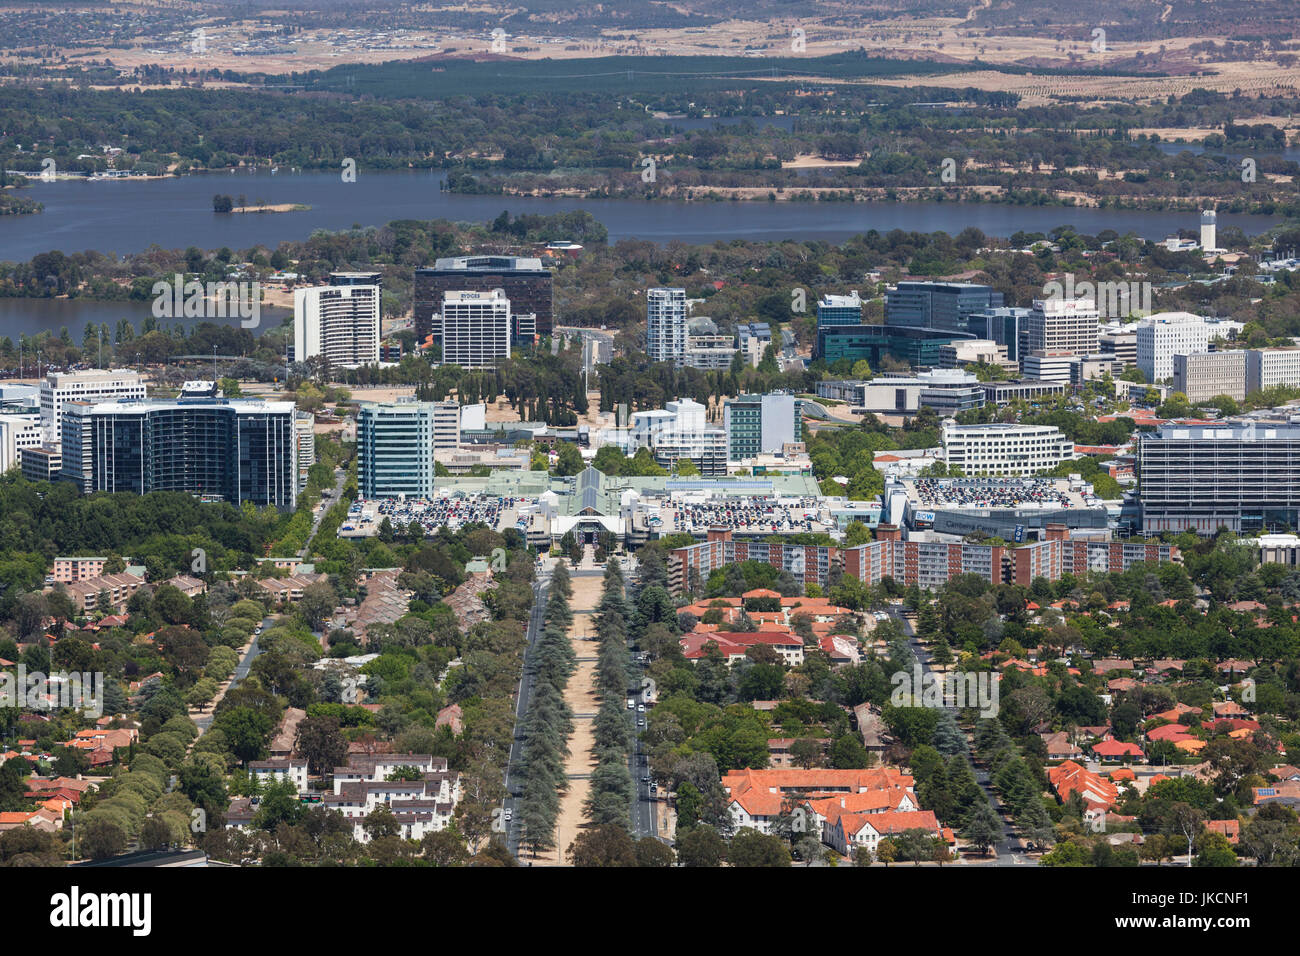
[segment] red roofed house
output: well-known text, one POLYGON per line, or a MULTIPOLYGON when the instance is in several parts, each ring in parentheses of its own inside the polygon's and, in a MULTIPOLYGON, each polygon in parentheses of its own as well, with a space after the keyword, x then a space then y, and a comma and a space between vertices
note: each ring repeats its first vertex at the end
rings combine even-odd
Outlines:
POLYGON ((844 812, 837 813, 824 825, 822 841, 843 855, 849 855, 853 849, 864 848, 875 854, 882 839, 900 835, 908 830, 922 829, 941 839, 944 835, 933 811, 924 810, 911 812, 868 813, 856 814, 844 812))
POLYGON ((1091 748, 1093 752, 1101 761, 1132 761, 1145 761, 1144 751, 1136 744, 1111 740, 1095 743, 1091 748))
POLYGON ((1088 807, 1107 810, 1114 806, 1118 798, 1118 790, 1112 782, 1100 775, 1089 771, 1075 761, 1068 761, 1058 766, 1048 768, 1047 773, 1051 784, 1062 802, 1068 801, 1073 793, 1079 792, 1088 807))

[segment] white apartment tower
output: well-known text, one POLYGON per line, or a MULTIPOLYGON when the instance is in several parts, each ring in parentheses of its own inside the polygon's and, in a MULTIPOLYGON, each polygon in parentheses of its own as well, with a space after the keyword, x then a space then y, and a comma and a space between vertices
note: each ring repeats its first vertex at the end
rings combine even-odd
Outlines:
POLYGON ((355 367, 379 362, 381 291, 379 285, 330 285, 295 289, 294 296, 295 360, 301 362, 317 356, 324 358, 332 366, 355 367))
POLYGON ((684 362, 687 345, 687 315, 686 294, 684 288, 651 288, 647 294, 647 351, 652 361, 672 361, 679 365, 684 362))
POLYGON ((472 368, 493 368, 501 359, 509 358, 511 345, 511 304, 503 289, 495 289, 490 292, 472 291, 449 291, 445 293, 441 314, 432 316, 434 342, 441 343, 443 364, 472 368))
POLYGON ((40 387, 41 428, 47 441, 57 443, 60 439, 60 430, 64 403, 71 401, 99 402, 146 398, 146 389, 138 373, 128 369, 92 369, 73 372, 49 372, 40 387))

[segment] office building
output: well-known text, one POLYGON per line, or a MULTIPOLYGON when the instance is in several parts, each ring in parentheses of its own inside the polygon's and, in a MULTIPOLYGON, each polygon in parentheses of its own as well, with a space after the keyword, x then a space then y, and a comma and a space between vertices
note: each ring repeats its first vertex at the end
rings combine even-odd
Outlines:
POLYGON ((744 395, 726 401, 724 407, 724 424, 729 461, 737 462, 752 459, 764 454, 779 454, 787 444, 803 441, 802 417, 803 402, 789 394, 772 393, 765 395, 744 395))
POLYGON ((441 314, 435 314, 432 319, 432 341, 442 349, 441 364, 471 368, 491 368, 511 355, 512 303, 501 288, 490 292, 468 291, 449 291, 444 295, 441 314))
POLYGON ((552 272, 542 266, 542 259, 507 256, 484 255, 437 259, 433 267, 416 268, 414 276, 413 295, 413 317, 417 340, 423 343, 433 332, 433 317, 441 313, 446 294, 452 291, 490 293, 500 288, 510 301, 515 315, 534 317, 531 328, 527 323, 517 325, 515 345, 531 345, 535 335, 548 335, 552 329, 553 306, 552 272))
POLYGON ((651 288, 647 294, 647 352, 651 360, 657 362, 673 362, 680 366, 684 363, 687 341, 687 307, 685 290, 681 288, 651 288))
POLYGON ((61 446, 57 444, 43 444, 35 446, 21 448, 20 454, 22 476, 29 481, 51 481, 58 480, 62 467, 62 453, 61 446))
MULTIPOLYGON (((1099 314, 1094 300, 1090 298, 1050 298, 1035 300, 1025 324, 1024 352, 1063 353, 1088 355, 1098 352, 1099 314)), ((1039 378, 1025 368, 1026 374, 1039 378)))
POLYGON ((1003 306, 1003 295, 986 285, 944 282, 905 281, 886 291, 885 312, 885 325, 961 332, 968 332, 971 317, 986 310, 1003 306))
POLYGON ((1137 334, 1135 325, 1125 327, 1107 326, 1100 331, 1098 338, 1098 349, 1101 354, 1110 355, 1123 368, 1137 363, 1137 334))
POLYGON ((1039 350, 1022 355, 1021 363, 1023 372, 1027 378, 1040 381, 1062 383, 1072 383, 1075 354, 1063 351, 1047 352, 1039 350))
POLYGON ((1279 386, 1294 387, 1300 385, 1300 348, 1294 347, 1255 349, 1247 351, 1246 390, 1247 394, 1279 386))
POLYGON ((665 409, 633 413, 629 437, 629 454, 648 447, 660 466, 670 470, 682 459, 690 459, 704 477, 726 476, 728 458, 727 433, 724 427, 707 423, 705 406, 688 399, 666 402, 665 409))
POLYGON ((862 301, 855 289, 848 296, 825 294, 817 302, 817 326, 854 326, 862 324, 862 301))
POLYGON ((913 367, 936 368, 940 366, 940 350, 942 346, 975 338, 970 333, 885 325, 861 325, 857 326, 828 326, 817 329, 817 355, 825 360, 828 366, 846 358, 851 361, 866 360, 873 369, 879 368, 883 357, 888 356, 913 367))
POLYGON ((966 477, 1032 475, 1055 468, 1059 463, 1075 458, 1073 443, 1055 426, 1003 424, 958 425, 945 422, 941 435, 944 459, 949 468, 960 468, 966 477))
POLYGON ((318 356, 331 366, 348 367, 377 363, 380 359, 381 289, 378 284, 360 284, 360 280, 373 274, 337 273, 331 275, 331 283, 326 286, 294 289, 294 360, 302 363, 318 356))
POLYGON ((1208 351, 1211 343, 1217 339, 1227 340, 1242 329, 1242 324, 1226 320, 1212 320, 1187 312, 1166 312, 1151 315, 1139 321, 1136 328, 1137 344, 1136 364, 1150 382, 1161 382, 1173 376, 1172 355, 1208 351))
POLYGON ((101 491, 143 494, 158 491, 181 491, 212 501, 244 502, 290 510, 295 506, 298 485, 297 452, 299 439, 293 402, 220 398, 211 383, 187 383, 178 399, 63 404, 62 477, 75 482, 86 493, 101 491))
POLYGON ((985 400, 1001 407, 1019 399, 1034 404, 1042 399, 1060 396, 1066 393, 1066 385, 1061 382, 1050 382, 1028 378, 1020 380, 984 383, 985 400))
POLYGON ((975 313, 968 319, 968 330, 978 338, 992 341, 1005 348, 1007 360, 1018 363, 1022 360, 1021 341, 1025 333, 1025 324, 1031 309, 1005 306, 986 309, 975 313))
POLYGON ((915 414, 921 407, 931 407, 943 416, 952 416, 958 412, 980 407, 985 401, 985 387, 974 374, 958 369, 935 369, 914 375, 882 374, 868 381, 823 381, 816 384, 816 393, 819 397, 845 402, 855 411, 884 414, 907 415, 915 414))
POLYGON ((47 441, 59 442, 63 403, 70 401, 95 402, 140 399, 146 398, 146 390, 139 374, 133 370, 123 369, 103 370, 94 369, 74 372, 49 372, 40 387, 40 404, 42 427, 47 441))
POLYGON ((39 447, 43 441, 43 433, 41 415, 32 414, 0 414, 0 474, 21 465, 22 450, 39 447))
POLYGON ((360 405, 357 430, 358 486, 362 498, 429 497, 433 495, 435 474, 434 458, 435 422, 446 410, 438 407, 449 403, 401 401, 385 403, 368 403, 360 405))
POLYGON ((1300 427, 1233 423, 1210 425, 1167 424, 1139 437, 1139 495, 1144 533, 1191 530, 1203 534, 1215 534, 1220 527, 1243 533, 1300 527, 1300 427))
POLYGON ((1185 394, 1191 403, 1207 401, 1223 394, 1239 402, 1245 398, 1248 360, 1248 353, 1242 350, 1232 350, 1219 352, 1199 352, 1187 354, 1175 354, 1172 358, 1173 380, 1173 391, 1185 394))
POLYGON ((1009 363, 1005 347, 989 339, 969 339, 955 342, 941 346, 939 350, 940 367, 946 369, 957 369, 969 364, 982 364, 1005 368, 1009 363))

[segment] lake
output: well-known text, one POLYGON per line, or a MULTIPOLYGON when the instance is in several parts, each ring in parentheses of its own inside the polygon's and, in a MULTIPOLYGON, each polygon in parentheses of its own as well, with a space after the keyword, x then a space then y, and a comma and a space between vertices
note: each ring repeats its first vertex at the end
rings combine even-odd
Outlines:
MULTIPOLYGON (((337 230, 407 218, 480 222, 493 219, 505 208, 513 214, 588 210, 607 227, 611 242, 626 238, 703 243, 736 239, 841 241, 871 229, 958 232, 972 225, 993 236, 1005 237, 1019 230, 1045 232, 1067 223, 1090 235, 1109 228, 1155 240, 1199 224, 1195 213, 940 202, 913 203, 648 201, 635 199, 554 199, 450 194, 439 189, 445 177, 441 170, 370 172, 361 167, 353 184, 330 172, 242 172, 135 181, 67 181, 37 184, 23 193, 46 204, 42 215, 0 217, 0 260, 24 261, 41 252, 95 250, 125 254, 142 251, 154 243, 166 248, 245 248, 307 238, 316 229, 337 230), (214 214, 210 204, 215 193, 311 206, 309 211, 278 214, 214 214)), ((1262 233, 1280 220, 1276 217, 1221 213, 1219 227, 1238 226, 1249 234, 1262 233)))

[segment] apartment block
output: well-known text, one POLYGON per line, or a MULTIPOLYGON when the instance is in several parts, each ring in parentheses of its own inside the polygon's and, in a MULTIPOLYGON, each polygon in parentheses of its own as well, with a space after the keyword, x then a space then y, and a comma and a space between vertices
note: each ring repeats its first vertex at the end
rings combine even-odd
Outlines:
POLYGON ((679 365, 684 365, 688 334, 686 292, 681 288, 652 288, 647 293, 647 352, 651 360, 657 362, 673 362, 679 365))
POLYGON ((141 399, 146 398, 146 390, 139 373, 128 369, 99 370, 93 369, 73 372, 49 372, 40 387, 41 424, 47 441, 59 442, 63 405, 69 401, 93 402, 141 399))
POLYGON ((376 363, 380 360, 381 291, 379 284, 357 285, 350 282, 354 274, 336 274, 340 283, 320 287, 300 288, 294 290, 294 361, 302 362, 319 357, 333 366, 350 367, 376 363))

